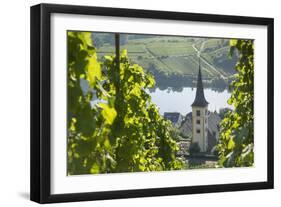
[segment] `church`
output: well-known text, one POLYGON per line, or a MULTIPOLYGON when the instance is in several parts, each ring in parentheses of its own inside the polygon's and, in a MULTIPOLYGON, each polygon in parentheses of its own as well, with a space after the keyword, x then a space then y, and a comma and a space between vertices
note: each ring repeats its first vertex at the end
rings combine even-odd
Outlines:
POLYGON ((201 69, 200 58, 199 61, 199 69, 197 81, 197 86, 195 99, 192 105, 192 143, 196 143, 199 145, 201 153, 202 152, 206 152, 208 148, 208 118, 210 114, 209 115, 208 106, 209 102, 205 99, 204 92, 202 78, 201 69))
POLYGON ((191 138, 191 144, 196 144, 200 147, 200 152, 210 154, 212 155, 219 138, 219 125, 221 118, 216 111, 212 112, 207 109, 209 104, 205 97, 204 92, 200 59, 199 60, 199 66, 198 71, 196 91, 195 98, 191 106, 192 107, 192 111, 184 116, 177 112, 164 112, 164 118, 171 121, 175 127, 179 129, 181 133, 185 137, 191 138))
POLYGON ((195 98, 191 106, 192 108, 192 112, 188 113, 182 123, 179 129, 186 137, 191 137, 191 144, 198 144, 201 152, 205 153, 212 154, 218 141, 219 137, 219 125, 221 118, 216 111, 212 112, 207 109, 209 104, 205 97, 204 92, 200 59, 199 60, 199 67, 198 71, 197 84, 195 98))

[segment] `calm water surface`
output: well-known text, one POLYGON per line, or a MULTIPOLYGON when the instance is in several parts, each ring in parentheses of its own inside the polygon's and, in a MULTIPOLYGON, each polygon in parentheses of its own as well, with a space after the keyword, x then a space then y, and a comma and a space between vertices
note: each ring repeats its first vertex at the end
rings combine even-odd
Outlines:
MULTIPOLYGON (((193 102, 195 98, 196 89, 194 88, 184 87, 186 88, 183 88, 182 92, 177 92, 169 90, 161 90, 157 88, 154 92, 147 92, 151 95, 152 99, 152 102, 156 104, 159 108, 160 112, 163 116, 164 112, 179 112, 183 115, 185 115, 190 112, 191 112, 191 105, 193 102)), ((227 105, 227 101, 230 97, 231 94, 226 90, 222 92, 220 92, 214 91, 210 89, 204 89, 205 98, 209 103, 209 110, 212 111, 217 110, 218 112, 220 108, 226 108, 224 107, 232 108, 234 107, 227 105)))

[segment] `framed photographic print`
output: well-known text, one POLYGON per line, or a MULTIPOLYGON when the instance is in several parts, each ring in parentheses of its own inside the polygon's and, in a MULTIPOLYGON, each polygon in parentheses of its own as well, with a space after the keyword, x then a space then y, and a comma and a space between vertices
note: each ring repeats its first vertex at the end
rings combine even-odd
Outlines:
POLYGON ((109 8, 46 4, 41 4, 31 7, 31 200, 41 203, 61 202, 155 196, 202 193, 273 188, 273 24, 273 19, 269 18, 234 16, 109 8))

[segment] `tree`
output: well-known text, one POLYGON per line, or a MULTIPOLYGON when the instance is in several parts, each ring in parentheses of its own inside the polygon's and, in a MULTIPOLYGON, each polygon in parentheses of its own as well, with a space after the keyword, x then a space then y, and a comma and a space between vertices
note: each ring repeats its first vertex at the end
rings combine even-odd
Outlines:
POLYGON ((68 174, 75 174, 103 173, 114 172, 126 172, 147 171, 170 170, 183 168, 183 162, 174 156, 178 150, 178 146, 173 137, 173 132, 171 123, 165 120, 159 113, 157 106, 151 102, 151 98, 146 89, 153 87, 155 83, 153 76, 144 72, 143 68, 136 64, 131 65, 128 59, 126 50, 123 51, 120 57, 120 66, 116 65, 116 56, 105 56, 102 63, 97 61, 97 55, 95 49, 92 45, 91 37, 90 33, 80 32, 68 32, 68 69, 68 174), (82 79, 88 82, 88 90, 84 95, 80 83, 82 79))
POLYGON ((231 167, 234 166, 252 166, 254 162, 254 154, 253 150, 254 146, 254 140, 253 136, 254 130, 253 126, 254 116, 254 110, 253 106, 254 102, 254 49, 253 40, 231 40, 230 43, 231 48, 230 51, 231 56, 236 49, 239 52, 240 56, 235 68, 237 72, 234 79, 231 84, 233 90, 230 98, 228 101, 229 104, 234 106, 234 110, 227 112, 220 124, 220 136, 218 148, 220 159, 219 163, 223 166, 231 167))

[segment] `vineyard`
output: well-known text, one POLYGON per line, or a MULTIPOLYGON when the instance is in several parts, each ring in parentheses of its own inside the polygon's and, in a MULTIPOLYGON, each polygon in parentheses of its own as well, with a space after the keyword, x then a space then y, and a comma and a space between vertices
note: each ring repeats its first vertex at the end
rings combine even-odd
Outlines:
POLYGON ((175 157, 178 147, 174 135, 174 130, 170 122, 166 120, 160 115, 156 105, 151 102, 150 96, 146 93, 145 89, 153 86, 155 82, 152 76, 145 73, 142 67, 138 65, 129 63, 126 51, 125 49, 118 60, 115 56, 105 56, 104 62, 99 62, 90 37, 91 33, 68 32, 68 43, 69 47, 68 56, 68 168, 68 174, 110 173, 117 172, 156 171, 182 169, 184 165, 183 161, 175 157), (82 91, 80 83, 82 79, 87 81, 89 89, 86 94, 82 91), (92 107, 90 102, 95 97, 99 102, 92 107))
MULTIPOLYGON (((204 58, 203 67, 203 76, 209 78, 219 78, 222 76, 226 78, 231 76, 236 72, 233 69, 237 61, 237 57, 229 58, 229 40, 225 39, 196 38, 192 38, 167 36, 143 35, 130 35, 120 34, 123 36, 123 44, 121 44, 121 49, 127 49, 131 61, 140 65, 146 70, 151 72, 152 68, 168 76, 172 74, 187 76, 194 76, 197 74, 198 66, 197 49, 202 49, 201 57, 204 58), (203 48, 200 47, 204 44, 203 48)), ((94 41, 101 42, 97 48, 97 52, 100 56, 112 54, 114 53, 114 40, 108 41, 108 39, 114 39, 113 34, 93 33, 94 41), (104 37, 107 41, 103 42, 104 37)))
MULTIPOLYGON (((234 110, 228 111, 221 122, 220 141, 217 148, 219 159, 219 167, 243 166, 253 166, 253 42, 246 40, 236 40, 220 42, 222 48, 218 49, 216 40, 208 41, 202 39, 186 41, 183 45, 178 43, 183 39, 170 37, 166 39, 168 43, 166 47, 157 42, 150 44, 151 38, 141 36, 131 39, 120 36, 121 50, 119 48, 119 35, 115 35, 115 39, 111 42, 106 39, 107 47, 103 41, 104 36, 98 40, 94 38, 95 46, 93 42, 92 34, 88 32, 69 32, 67 36, 68 49, 67 80, 68 106, 67 121, 68 135, 67 139, 68 147, 67 151, 68 175, 131 172, 178 170, 196 168, 196 166, 189 166, 181 157, 177 156, 180 149, 178 142, 181 138, 179 133, 170 121, 161 116, 157 107, 152 101, 147 91, 155 86, 157 80, 144 68, 147 63, 149 69, 153 61, 159 66, 159 70, 163 70, 168 73, 178 73, 193 74, 196 66, 194 51, 198 48, 198 41, 205 41, 205 48, 201 49, 206 60, 203 73, 210 76, 230 76, 228 72, 213 66, 212 62, 216 62, 216 55, 229 47, 230 55, 234 56, 238 51, 241 55, 235 68, 235 78, 231 85, 233 91, 228 103, 234 105, 234 110), (191 68, 185 71, 183 66, 191 68), (209 52, 209 48, 217 49, 209 52), (113 41, 118 43, 113 47, 113 41), (81 87, 85 83, 88 87, 81 87)), ((162 37, 153 37, 161 42, 162 37)), ((205 164, 198 167, 203 169, 205 164)))

